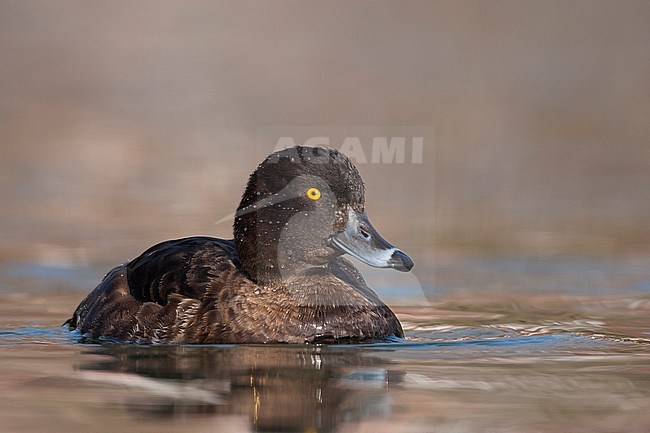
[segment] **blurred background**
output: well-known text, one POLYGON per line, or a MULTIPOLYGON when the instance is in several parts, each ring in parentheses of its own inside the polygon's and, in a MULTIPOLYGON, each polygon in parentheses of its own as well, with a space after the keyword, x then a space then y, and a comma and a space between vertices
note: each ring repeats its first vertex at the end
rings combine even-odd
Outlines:
MULTIPOLYGON (((368 212, 382 234, 414 257, 417 279, 433 284, 434 274, 444 279, 445 265, 460 257, 532 257, 541 259, 636 257, 632 272, 639 275, 647 270, 650 232, 650 1, 573 1, 307 2, 171 1, 4 1, 0 3, 0 258, 18 276, 17 263, 36 263, 43 272, 111 265, 135 256, 153 243, 169 238, 200 234, 231 237, 230 222, 214 223, 235 209, 251 170, 275 148, 277 139, 269 131, 356 131, 360 128, 425 128, 436 133, 426 137, 421 164, 358 164, 368 188, 368 212)), ((575 282, 596 287, 602 262, 578 263, 568 271, 575 282)), ((498 262, 527 275, 538 268, 516 261, 498 262)), ((448 282, 467 274, 463 265, 447 273, 448 282)), ((486 284, 490 276, 483 274, 459 285, 486 284)), ((88 278, 88 290, 98 281, 97 271, 88 278)), ((554 280, 555 290, 567 282, 554 280)))

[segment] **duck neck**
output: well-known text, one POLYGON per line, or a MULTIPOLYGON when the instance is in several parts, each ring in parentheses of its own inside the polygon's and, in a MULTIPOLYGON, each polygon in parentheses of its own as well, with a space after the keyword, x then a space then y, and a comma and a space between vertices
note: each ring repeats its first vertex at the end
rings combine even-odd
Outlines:
POLYGON ((264 217, 263 212, 253 212, 235 218, 234 239, 241 267, 253 281, 260 285, 272 283, 279 284, 297 276, 309 274, 319 269, 323 269, 333 260, 341 254, 337 251, 320 246, 314 246, 303 243, 305 235, 285 230, 285 224, 269 220, 264 217))
POLYGON ((264 217, 258 216, 258 212, 253 212, 245 215, 236 217, 234 227, 234 240, 242 270, 245 271, 252 280, 259 284, 266 284, 281 279, 279 265, 277 255, 278 243, 276 240, 279 234, 274 233, 274 229, 272 225, 264 224, 264 217))

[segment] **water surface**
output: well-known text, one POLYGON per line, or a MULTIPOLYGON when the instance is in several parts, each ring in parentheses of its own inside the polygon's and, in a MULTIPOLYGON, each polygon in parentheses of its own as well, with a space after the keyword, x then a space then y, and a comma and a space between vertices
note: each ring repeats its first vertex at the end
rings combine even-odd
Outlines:
MULTIPOLYGON (((183 430, 195 432, 247 432, 466 432, 489 431, 538 432, 644 432, 650 430, 650 299, 643 291, 621 296, 493 293, 472 297, 449 294, 434 297, 430 305, 398 306, 396 312, 404 324, 407 339, 397 343, 328 346, 308 345, 268 345, 152 346, 108 343, 81 344, 79 336, 60 327, 84 293, 64 290, 41 293, 4 292, 0 305, 0 417, 4 432, 53 432, 86 431, 173 432, 183 430)), ((85 285, 85 273, 72 275, 85 285)), ((58 278, 46 272, 44 278, 58 278)))

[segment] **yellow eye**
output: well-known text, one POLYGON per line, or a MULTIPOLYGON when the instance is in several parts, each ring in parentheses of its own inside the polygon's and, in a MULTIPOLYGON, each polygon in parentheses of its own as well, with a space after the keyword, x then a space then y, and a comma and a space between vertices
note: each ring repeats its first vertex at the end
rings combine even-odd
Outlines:
POLYGON ((320 190, 314 187, 309 187, 311 188, 307 189, 306 194, 307 197, 312 200, 317 200, 321 197, 321 193, 320 190))

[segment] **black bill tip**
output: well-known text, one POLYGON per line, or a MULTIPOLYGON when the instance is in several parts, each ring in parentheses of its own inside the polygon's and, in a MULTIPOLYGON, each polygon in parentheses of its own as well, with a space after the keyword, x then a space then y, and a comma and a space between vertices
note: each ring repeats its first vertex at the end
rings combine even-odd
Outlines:
POLYGON ((393 268, 399 271, 406 272, 410 271, 414 264, 412 260, 404 253, 400 250, 396 249, 391 256, 390 260, 388 261, 388 265, 393 268))

